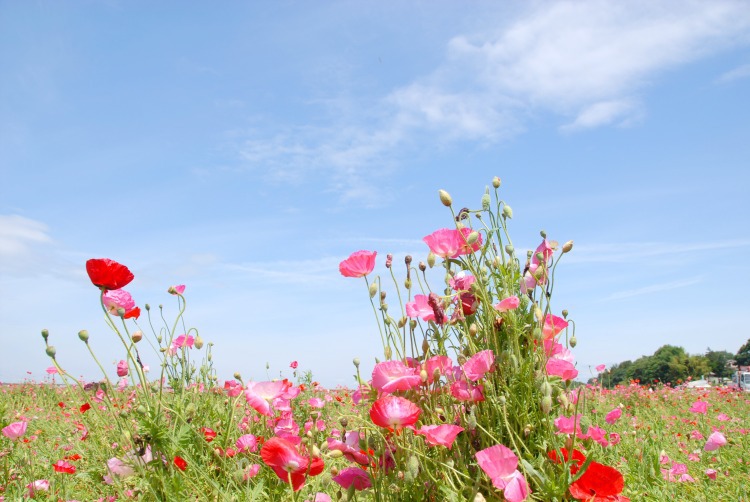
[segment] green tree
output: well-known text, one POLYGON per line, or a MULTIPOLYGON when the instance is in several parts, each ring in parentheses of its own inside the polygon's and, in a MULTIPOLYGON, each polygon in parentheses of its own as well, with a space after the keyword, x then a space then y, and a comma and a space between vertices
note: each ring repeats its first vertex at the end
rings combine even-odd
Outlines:
POLYGON ((746 366, 750 365, 750 338, 743 346, 742 345, 735 356, 736 363, 740 366, 746 366))
POLYGON ((736 357, 733 354, 727 351, 714 351, 709 347, 706 352, 705 356, 709 363, 712 372, 716 377, 723 378, 729 378, 732 374, 732 369, 728 366, 728 362, 736 357))

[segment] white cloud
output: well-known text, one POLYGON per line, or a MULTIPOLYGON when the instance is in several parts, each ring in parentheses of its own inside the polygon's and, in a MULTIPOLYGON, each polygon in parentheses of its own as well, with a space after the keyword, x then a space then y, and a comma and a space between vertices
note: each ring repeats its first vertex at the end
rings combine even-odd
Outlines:
POLYGON ((17 215, 0 215, 0 257, 4 262, 15 259, 21 258, 28 253, 31 248, 39 244, 43 244, 50 243, 52 240, 48 234, 48 228, 44 223, 17 215))
MULTIPOLYGON (((471 17, 444 29, 447 33, 442 62, 427 74, 408 76, 412 80, 376 99, 341 106, 341 98, 331 100, 338 113, 345 108, 351 112, 330 114, 338 123, 291 128, 280 134, 254 131, 236 146, 245 164, 272 168, 276 177, 296 178, 323 170, 334 176, 333 190, 358 201, 365 194, 362 171, 394 165, 397 154, 419 142, 441 145, 447 141, 473 141, 482 144, 498 142, 521 133, 531 116, 551 113, 562 119, 561 131, 569 132, 611 125, 627 125, 643 116, 647 102, 639 95, 666 72, 732 46, 750 43, 750 12, 745 1, 649 1, 615 2, 602 0, 585 2, 532 2, 520 12, 472 12, 471 17), (456 26, 472 26, 461 34, 449 33, 456 26)), ((738 69, 729 79, 742 77, 746 69, 738 69)))
POLYGON ((735 68, 729 71, 724 73, 716 79, 716 83, 722 84, 726 84, 742 79, 750 77, 750 64, 746 64, 735 68))
POLYGON ((655 284, 639 288, 616 292, 603 299, 604 301, 611 300, 618 300, 638 296, 677 289, 693 285, 701 282, 701 277, 691 278, 692 279, 655 284))
POLYGON ((746 248, 750 247, 750 240, 746 239, 720 241, 700 243, 670 243, 648 242, 613 243, 575 246, 574 251, 564 260, 569 263, 638 263, 648 259, 665 258, 673 261, 677 256, 714 251, 746 248))

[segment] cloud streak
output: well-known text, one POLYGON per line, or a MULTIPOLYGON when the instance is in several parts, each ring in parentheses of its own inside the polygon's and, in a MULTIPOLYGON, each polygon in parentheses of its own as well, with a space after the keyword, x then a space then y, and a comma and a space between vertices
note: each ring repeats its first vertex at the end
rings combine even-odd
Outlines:
POLYGON ((702 279, 700 277, 697 277, 686 280, 655 284, 639 288, 616 292, 604 298, 602 301, 608 301, 617 300, 650 294, 668 291, 686 287, 700 283, 702 279))

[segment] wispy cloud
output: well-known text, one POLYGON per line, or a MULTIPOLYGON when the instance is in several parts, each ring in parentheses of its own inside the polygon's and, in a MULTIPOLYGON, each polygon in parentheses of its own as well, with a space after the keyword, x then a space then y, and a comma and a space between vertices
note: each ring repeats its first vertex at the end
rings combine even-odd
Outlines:
MULTIPOLYGON (((404 150, 418 141, 438 145, 454 141, 471 141, 480 145, 504 140, 522 132, 530 118, 540 113, 551 113, 561 118, 560 130, 566 133, 610 125, 628 125, 644 116, 646 105, 640 94, 665 72, 734 45, 750 43, 750 15, 743 1, 698 2, 646 1, 620 3, 601 0, 589 2, 535 2, 507 20, 508 12, 494 13, 497 23, 480 20, 485 26, 447 37, 442 62, 427 74, 413 76, 411 81, 363 104, 356 113, 347 114, 321 126, 290 126, 286 132, 271 135, 256 129, 234 144, 243 165, 270 168, 277 178, 296 179, 324 170, 333 177, 332 189, 344 198, 360 200, 368 194, 363 174, 398 165, 395 153, 404 154, 404 150)), ((743 75, 744 69, 738 69, 733 79, 743 75)))
POLYGON ((732 82, 750 77, 750 64, 745 64, 724 73, 717 78, 715 82, 721 84, 727 84, 732 82))
POLYGON ((678 256, 723 250, 750 248, 750 239, 737 239, 721 241, 700 243, 678 243, 648 242, 612 243, 576 246, 570 256, 565 258, 567 263, 632 263, 650 259, 665 257, 672 259, 678 256))
POLYGON ((604 298, 603 301, 617 300, 655 293, 667 291, 690 286, 699 283, 702 279, 699 277, 689 279, 680 281, 676 281, 651 285, 639 288, 616 292, 604 298))

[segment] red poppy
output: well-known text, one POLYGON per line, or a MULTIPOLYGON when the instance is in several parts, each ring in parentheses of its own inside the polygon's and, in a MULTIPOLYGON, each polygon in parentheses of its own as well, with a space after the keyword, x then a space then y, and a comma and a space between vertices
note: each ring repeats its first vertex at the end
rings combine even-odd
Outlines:
POLYGON ((54 465, 53 463, 53 469, 57 472, 61 473, 74 474, 76 470, 75 466, 66 461, 62 460, 58 460, 54 465))
POLYGON ((86 266, 87 272, 93 284, 101 289, 110 290, 117 290, 127 285, 133 280, 134 276, 127 267, 110 259, 103 258, 101 259, 91 259, 86 262, 86 266))
POLYGON ((217 433, 213 430, 209 428, 205 427, 204 427, 200 429, 201 431, 204 435, 206 441, 209 442, 213 441, 213 440, 217 435, 217 433))
POLYGON ((127 312, 123 315, 123 319, 127 319, 132 318, 138 319, 141 313, 141 311, 139 307, 135 307, 127 312))
MULTIPOLYGON (((625 502, 630 500, 620 494, 624 487, 624 480, 622 474, 614 468, 592 461, 581 476, 569 486, 570 493, 575 499, 589 502, 625 502)), ((580 468, 586 462, 586 458, 579 450, 573 450, 570 471, 573 475, 577 474, 580 468)), ((556 462, 561 462, 556 451, 549 451, 549 457, 556 462)), ((568 461, 568 452, 565 448, 561 450, 564 461, 568 461)))
POLYGON ((187 466, 187 462, 182 458, 179 456, 175 456, 173 460, 175 466, 182 471, 185 471, 187 466))
POLYGON ((264 443, 260 453, 263 460, 277 475, 284 482, 291 483, 294 491, 299 490, 304 483, 307 475, 314 476, 320 474, 324 468, 324 461, 320 458, 314 458, 310 459, 298 451, 296 446, 283 438, 273 437, 264 443))
POLYGON ((79 408, 80 412, 80 413, 84 413, 90 409, 91 409, 91 405, 89 403, 85 403, 79 408))

